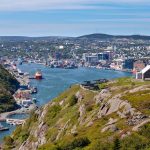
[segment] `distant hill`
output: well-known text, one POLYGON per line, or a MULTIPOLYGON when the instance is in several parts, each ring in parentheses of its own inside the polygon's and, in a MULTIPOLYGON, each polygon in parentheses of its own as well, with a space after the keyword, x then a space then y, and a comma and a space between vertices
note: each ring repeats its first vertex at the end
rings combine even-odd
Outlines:
POLYGON ((93 34, 85 35, 77 37, 72 37, 56 36, 51 36, 35 37, 19 36, 0 36, 0 42, 15 41, 15 42, 24 41, 30 41, 34 40, 38 41, 47 40, 51 40, 49 41, 56 39, 122 39, 124 38, 129 39, 140 40, 138 39, 145 40, 150 40, 150 36, 140 35, 114 35, 104 34, 97 33, 93 34))
POLYGON ((15 100, 13 98, 12 94, 16 91, 19 86, 19 84, 17 80, 6 70, 0 65, 0 113, 2 112, 11 111, 17 108, 17 106, 15 100))
POLYGON ((89 39, 120 39, 118 38, 124 39, 122 38, 131 39, 138 40, 139 39, 146 40, 150 40, 150 36, 140 35, 115 35, 101 34, 95 33, 97 34, 94 34, 84 35, 77 38, 82 39, 84 38, 89 39))
POLYGON ((0 36, 0 41, 19 41, 26 40, 30 39, 30 37, 20 36, 0 36))
POLYGON ((59 39, 68 38, 70 37, 56 36, 52 36, 38 37, 34 37, 20 36, 0 36, 0 41, 3 42, 11 41, 16 42, 23 41, 27 41, 38 40, 36 41, 40 40, 38 41, 45 40, 50 40, 59 39))

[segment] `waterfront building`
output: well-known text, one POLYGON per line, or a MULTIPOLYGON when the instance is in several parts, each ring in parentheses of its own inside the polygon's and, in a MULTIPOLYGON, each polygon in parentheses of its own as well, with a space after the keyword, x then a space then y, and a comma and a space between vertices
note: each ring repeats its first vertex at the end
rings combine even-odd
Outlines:
POLYGON ((84 53, 83 56, 83 60, 88 63, 94 63, 98 62, 98 57, 97 53, 93 53, 87 54, 89 53, 84 53))
POLYGON ((112 57, 112 53, 109 51, 105 51, 107 52, 95 53, 84 53, 82 58, 83 58, 84 61, 88 63, 97 63, 101 61, 107 61, 111 59, 112 57))
POLYGON ((125 59, 124 62, 123 68, 126 69, 131 69, 132 70, 133 69, 134 61, 136 60, 132 59, 125 59))
POLYGON ((110 64, 110 68, 116 70, 123 70, 124 60, 122 59, 116 59, 110 64))
POLYGON ((109 53, 100 53, 96 54, 98 55, 98 60, 109 60, 110 58, 109 53))

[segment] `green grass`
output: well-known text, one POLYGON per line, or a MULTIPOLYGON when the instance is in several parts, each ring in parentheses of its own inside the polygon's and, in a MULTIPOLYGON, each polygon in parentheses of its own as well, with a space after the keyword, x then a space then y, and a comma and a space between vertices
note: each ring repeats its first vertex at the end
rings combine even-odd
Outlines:
POLYGON ((120 99, 127 100, 132 104, 132 106, 136 108, 142 112, 148 115, 150 115, 150 90, 142 90, 144 91, 140 91, 133 93, 126 93, 126 95, 125 95, 120 99))

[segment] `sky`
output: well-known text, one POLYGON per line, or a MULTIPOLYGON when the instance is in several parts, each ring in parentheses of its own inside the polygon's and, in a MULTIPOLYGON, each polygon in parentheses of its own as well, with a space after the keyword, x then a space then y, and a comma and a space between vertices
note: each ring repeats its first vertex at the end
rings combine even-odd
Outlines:
POLYGON ((150 0, 0 0, 0 35, 3 36, 79 36, 87 34, 96 33, 101 33, 119 35, 130 35, 135 34, 146 35, 150 35, 150 0))

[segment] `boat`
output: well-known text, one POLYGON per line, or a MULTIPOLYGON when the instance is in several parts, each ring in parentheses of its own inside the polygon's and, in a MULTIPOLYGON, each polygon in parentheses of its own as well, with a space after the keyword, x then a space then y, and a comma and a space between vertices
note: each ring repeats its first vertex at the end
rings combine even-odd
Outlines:
POLYGON ((37 99, 36 98, 32 98, 32 100, 35 104, 37 101, 37 99))
POLYGON ((29 87, 30 93, 31 94, 36 94, 37 92, 37 87, 29 87))
POLYGON ((7 127, 2 126, 2 124, 0 124, 0 131, 6 131, 10 129, 7 127))
POLYGON ((40 80, 42 79, 42 75, 41 71, 37 71, 35 74, 35 79, 40 80))

